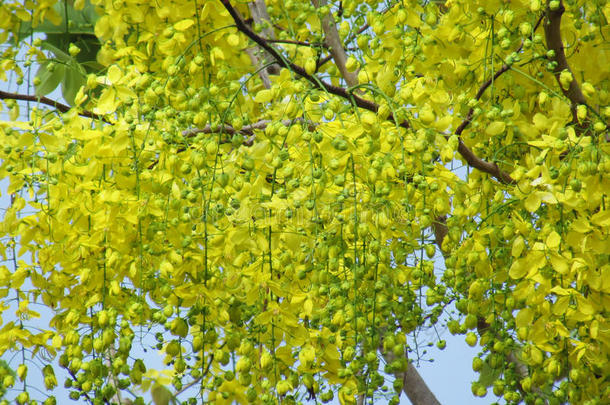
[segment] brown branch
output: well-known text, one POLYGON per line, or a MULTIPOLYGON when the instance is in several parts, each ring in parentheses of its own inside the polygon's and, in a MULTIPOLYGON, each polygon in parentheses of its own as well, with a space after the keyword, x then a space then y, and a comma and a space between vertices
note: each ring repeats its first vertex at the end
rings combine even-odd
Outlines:
MULTIPOLYGON (((493 76, 481 85, 475 96, 476 101, 480 99, 488 87, 504 73, 510 69, 510 65, 504 64, 493 76)), ((455 132, 456 135, 460 136, 465 129, 472 121, 474 113, 474 107, 471 107, 468 112, 466 117, 460 124, 457 128, 455 132)))
POLYGON ((586 100, 577 81, 572 72, 568 64, 564 49, 561 33, 561 19, 565 8, 561 0, 557 9, 551 10, 550 5, 547 4, 546 14, 547 20, 544 25, 545 36, 548 49, 555 53, 553 60, 556 64, 553 72, 556 79, 562 92, 571 101, 571 110, 574 123, 578 123, 576 111, 576 107, 582 104, 586 104, 586 100), (572 80, 569 85, 568 89, 564 89, 560 81, 560 73, 565 70, 569 71, 572 76, 572 80))
MULTIPOLYGON (((27 101, 39 103, 47 105, 56 108, 59 112, 65 113, 69 111, 72 107, 69 106, 51 99, 44 96, 40 97, 32 95, 21 94, 5 92, 0 90, 0 99, 5 100, 10 99, 22 101, 27 101)), ((90 118, 95 119, 100 119, 108 123, 102 116, 86 110, 84 110, 79 113, 79 115, 90 118)))
POLYGON ((503 184, 514 184, 515 182, 508 173, 500 169, 496 163, 486 161, 480 158, 469 148, 465 145, 461 139, 459 139, 458 152, 464 158, 468 164, 470 166, 487 173, 494 177, 503 184))

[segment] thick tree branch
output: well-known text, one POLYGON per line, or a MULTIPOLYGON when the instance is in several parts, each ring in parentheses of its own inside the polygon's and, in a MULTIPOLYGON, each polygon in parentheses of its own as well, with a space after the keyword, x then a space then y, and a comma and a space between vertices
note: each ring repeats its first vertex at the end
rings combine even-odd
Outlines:
MULTIPOLYGON (((330 12, 322 18, 322 27, 325 34, 325 43, 329 46, 331 54, 336 66, 349 87, 357 86, 358 82, 356 72, 349 72, 346 67, 347 55, 340 39, 340 36, 336 27, 333 15, 330 12)), ((312 0, 313 4, 318 8, 325 6, 328 2, 325 0, 312 0)))
POLYGON ((547 19, 544 25, 545 36, 548 49, 554 52, 553 62, 557 62, 553 72, 556 79, 562 92, 571 101, 571 109, 573 117, 573 121, 577 124, 578 120, 576 113, 576 106, 586 104, 586 100, 577 81, 572 72, 568 64, 564 49, 561 33, 561 19, 565 8, 561 0, 557 9, 552 10, 547 3, 546 15, 547 19), (570 83, 567 89, 562 86, 560 79, 561 72, 566 70, 571 73, 573 79, 570 83))
MULTIPOLYGON (((266 37, 271 39, 275 39, 275 35, 272 27, 272 23, 269 15, 267 9, 266 5, 265 0, 256 0, 253 2, 249 3, 249 8, 253 19, 256 24, 263 26, 263 30, 262 31, 266 37)), ((279 74, 279 66, 275 65, 271 65, 266 70, 268 74, 279 74)))
MULTIPOLYGON (((403 383, 403 391, 407 396, 413 405, 440 405, 440 403, 435 396, 412 363, 408 362, 407 370, 401 372, 397 372, 394 374, 397 379, 401 379, 403 383)), ((393 362, 396 358, 393 352, 390 351, 384 352, 382 347, 380 350, 385 360, 388 364, 393 362)), ((403 356, 407 357, 406 352, 403 356)))
MULTIPOLYGON (((252 47, 245 50, 250 58, 252 64, 258 68, 261 66, 261 62, 256 54, 257 52, 256 47, 252 47)), ((263 83, 263 86, 267 89, 271 88, 271 82, 269 76, 269 74, 266 69, 260 69, 258 73, 263 83)))
MULTIPOLYGON (((4 100, 13 99, 13 100, 26 101, 34 102, 44 104, 55 108, 59 111, 63 113, 68 112, 72 107, 69 106, 46 97, 40 97, 32 95, 27 95, 0 91, 0 99, 4 100)), ((95 119, 100 119, 106 122, 108 122, 99 115, 88 111, 84 110, 79 113, 79 115, 90 118, 95 119)))
POLYGON ((425 405, 440 405, 439 401, 429 389, 426 383, 411 362, 409 362, 403 378, 403 390, 413 405, 418 405, 420 404, 425 405))
MULTIPOLYGON (((270 70, 268 69, 260 69, 264 63, 262 62, 260 56, 261 51, 256 47, 251 47, 244 50, 249 57, 253 66, 257 67, 259 77, 260 77, 264 87, 267 89, 271 88, 271 81, 269 76, 270 70)), ((252 3, 249 7, 255 24, 261 24, 264 15, 268 15, 266 11, 266 7, 263 0, 263 12, 259 12, 259 4, 252 3)), ((264 31, 269 38, 274 38, 273 32, 270 28, 266 28, 264 31)), ((243 21, 243 18, 236 9, 236 11, 243 21)), ((266 52, 262 51, 263 60, 266 52)))
POLYGON ((469 148, 465 145, 460 138, 457 151, 466 161, 468 165, 491 175, 503 184, 514 184, 515 182, 509 174, 500 169, 496 163, 486 161, 480 158, 469 148))

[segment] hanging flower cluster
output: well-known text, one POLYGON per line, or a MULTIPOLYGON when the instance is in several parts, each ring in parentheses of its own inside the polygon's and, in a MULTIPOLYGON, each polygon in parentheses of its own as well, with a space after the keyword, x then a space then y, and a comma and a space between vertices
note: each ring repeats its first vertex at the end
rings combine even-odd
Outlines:
POLYGON ((596 1, 341 1, 321 1, 139 0, 48 1, 0 4, 0 79, 32 85, 32 96, 0 91, 8 119, 0 122, 0 176, 11 199, 0 224, 2 320, 0 352, 28 352, 19 366, 0 369, 0 386, 14 392, 21 405, 33 399, 53 405, 60 373, 72 399, 97 404, 122 401, 149 391, 158 404, 175 397, 190 403, 293 403, 307 399, 355 404, 357 399, 398 401, 411 361, 427 356, 421 330, 445 328, 481 349, 472 366, 481 376, 472 386, 473 395, 486 396, 488 388, 509 403, 602 403, 610 397, 610 199, 610 149, 607 126, 610 110, 609 5, 596 1), (48 397, 29 387, 36 362, 40 367, 48 397), (161 351, 166 368, 152 369, 142 349, 161 351), (59 84, 69 106, 46 98, 59 84), (27 74, 32 65, 41 67, 34 77, 27 74))

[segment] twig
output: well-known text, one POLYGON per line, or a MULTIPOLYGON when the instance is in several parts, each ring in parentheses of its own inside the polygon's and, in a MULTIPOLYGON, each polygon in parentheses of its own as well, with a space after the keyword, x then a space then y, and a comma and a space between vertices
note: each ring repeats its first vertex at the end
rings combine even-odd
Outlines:
POLYGON ((312 43, 301 41, 294 40, 278 39, 268 38, 264 38, 265 42, 276 43, 290 44, 309 47, 319 47, 326 48, 330 47, 326 44, 322 43, 312 43))
POLYGON ((318 61, 317 61, 316 65, 316 69, 318 69, 322 66, 328 62, 333 59, 332 56, 333 55, 328 55, 318 61))
MULTIPOLYGON (((504 64, 493 76, 481 85, 475 96, 476 101, 480 99, 486 90, 497 78, 510 69, 510 65, 504 64)), ((455 132, 456 135, 460 136, 465 129, 471 122, 473 117, 474 111, 474 107, 471 107, 468 112, 466 117, 460 124, 457 128, 455 132)))
MULTIPOLYGON (((9 99, 24 101, 36 102, 50 106, 55 108, 61 112, 64 113, 68 112, 72 107, 69 106, 51 99, 44 96, 40 97, 32 95, 19 94, 0 91, 0 99, 4 100, 9 99)), ((100 119, 108 123, 102 116, 86 110, 84 110, 79 113, 79 115, 97 120, 100 119)))
MULTIPOLYGON (((203 133, 209 134, 214 133, 224 133, 230 135, 238 133, 251 137, 252 139, 244 142, 243 144, 247 146, 251 146, 254 139, 254 130, 263 130, 272 122, 269 120, 260 120, 260 121, 244 126, 238 130, 229 125, 220 125, 212 126, 208 124, 203 128, 199 128, 189 129, 182 132, 183 136, 188 137, 203 133)), ((304 122, 303 118, 297 118, 293 120, 282 120, 281 123, 286 126, 290 126, 297 122, 304 122)), ((309 131, 315 129, 315 125, 310 122, 306 122, 309 131)))
POLYGON ((105 361, 106 365, 110 371, 110 378, 111 378, 116 390, 116 392, 112 399, 120 405, 128 403, 122 400, 121 391, 118 387, 118 381, 117 376, 114 372, 112 366, 112 362, 111 362, 116 354, 116 349, 113 344, 108 350, 108 357, 103 356, 105 361))

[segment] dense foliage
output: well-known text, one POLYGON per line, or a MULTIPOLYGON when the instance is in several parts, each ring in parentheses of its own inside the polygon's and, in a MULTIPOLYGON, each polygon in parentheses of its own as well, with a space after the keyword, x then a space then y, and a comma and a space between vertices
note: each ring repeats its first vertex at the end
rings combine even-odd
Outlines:
POLYGON ((409 362, 424 357, 421 330, 445 328, 481 349, 472 366, 481 376, 472 386, 473 395, 503 397, 507 403, 605 403, 610 397, 610 149, 607 122, 610 115, 610 4, 602 0, 311 1, 158 0, 48 0, 0 3, 0 78, 27 90, 0 93, 6 119, 0 123, 0 178, 6 179, 10 202, 1 221, 0 293, 3 311, 0 352, 17 353, 0 382, 20 405, 34 399, 51 405, 62 383, 72 399, 87 403, 142 402, 143 392, 151 392, 157 405, 175 399, 189 403, 285 403, 338 400, 343 404, 376 403, 404 390, 415 403, 435 403, 409 362), (166 367, 154 371, 143 349, 162 351, 166 367), (47 393, 31 388, 41 372, 47 393), (67 105, 48 95, 59 87, 67 105))

